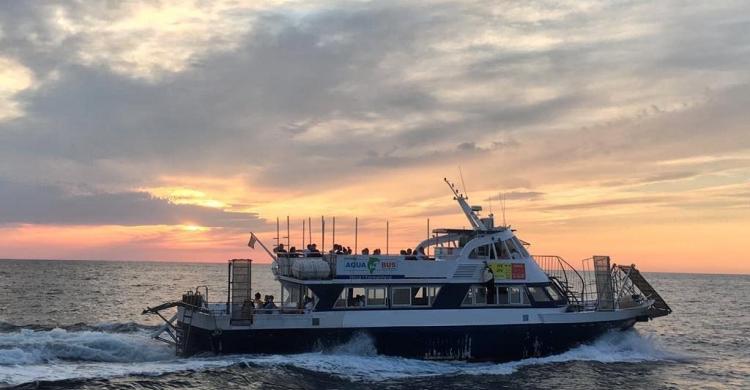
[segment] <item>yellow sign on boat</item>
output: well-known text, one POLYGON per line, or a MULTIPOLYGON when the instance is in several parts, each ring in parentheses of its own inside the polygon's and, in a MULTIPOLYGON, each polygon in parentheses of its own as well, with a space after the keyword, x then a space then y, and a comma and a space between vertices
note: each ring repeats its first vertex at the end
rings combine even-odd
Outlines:
POLYGON ((494 275, 495 279, 512 279, 512 264, 489 264, 490 269, 494 275))

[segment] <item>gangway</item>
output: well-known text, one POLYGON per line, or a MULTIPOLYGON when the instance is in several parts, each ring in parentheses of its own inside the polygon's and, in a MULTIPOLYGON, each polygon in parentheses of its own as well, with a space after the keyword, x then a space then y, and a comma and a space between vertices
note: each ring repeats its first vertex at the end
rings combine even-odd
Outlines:
POLYGON ((626 266, 622 265, 616 265, 638 288, 647 299, 653 299, 654 301, 648 312, 649 317, 652 318, 669 315, 672 311, 670 307, 636 268, 635 265, 626 266))

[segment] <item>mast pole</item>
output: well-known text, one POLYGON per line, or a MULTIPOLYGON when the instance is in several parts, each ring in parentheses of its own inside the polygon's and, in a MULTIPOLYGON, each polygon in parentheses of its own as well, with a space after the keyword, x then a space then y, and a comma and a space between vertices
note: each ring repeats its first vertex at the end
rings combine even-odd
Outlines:
POLYGON ((308 243, 311 244, 312 244, 312 230, 311 217, 308 217, 308 239, 309 237, 308 243))
POLYGON ((325 253, 325 223, 324 216, 321 216, 321 225, 322 229, 321 234, 321 252, 325 253))
POLYGON ((334 215, 332 218, 332 247, 335 252, 335 248, 333 248, 336 244, 335 240, 336 224, 336 218, 334 215))
MULTIPOLYGON (((430 237, 430 218, 427 218, 427 238, 429 241, 430 237)), ((429 244, 426 249, 426 253, 425 253, 428 258, 429 256, 429 244)))
POLYGON ((303 224, 302 241, 302 248, 306 248, 305 242, 306 236, 306 221, 307 220, 303 219, 303 224))
POLYGON ((290 247, 290 220, 289 216, 286 217, 287 233, 287 251, 289 251, 290 247))
POLYGON ((278 250, 280 243, 280 231, 279 218, 277 217, 276 225, 277 229, 276 239, 277 243, 276 248, 278 250))
POLYGON ((388 255, 389 251, 389 222, 390 221, 386 220, 386 255, 388 255))
POLYGON ((355 217, 355 245, 354 254, 356 255, 358 252, 358 217, 355 217))

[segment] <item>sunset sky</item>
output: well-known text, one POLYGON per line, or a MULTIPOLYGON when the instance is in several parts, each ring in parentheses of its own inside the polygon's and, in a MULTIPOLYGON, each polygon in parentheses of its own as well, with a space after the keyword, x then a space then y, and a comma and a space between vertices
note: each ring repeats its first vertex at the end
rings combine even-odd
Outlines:
POLYGON ((600 253, 647 271, 750 273, 750 2, 617 1, 402 2, 231 1, 127 2, 4 1, 0 5, 0 258, 209 261, 248 256, 267 263, 268 257, 245 246, 251 230, 270 246, 278 217, 292 216, 292 241, 299 246, 303 219, 312 216, 314 239, 319 242, 321 215, 337 217, 337 241, 353 246, 353 218, 360 219, 359 247, 385 248, 385 223, 390 220, 390 248, 397 251, 425 238, 427 217, 432 227, 467 226, 442 177, 458 182, 460 165, 470 202, 499 213, 498 193, 506 194, 507 220, 535 254, 559 254, 572 262, 600 253))

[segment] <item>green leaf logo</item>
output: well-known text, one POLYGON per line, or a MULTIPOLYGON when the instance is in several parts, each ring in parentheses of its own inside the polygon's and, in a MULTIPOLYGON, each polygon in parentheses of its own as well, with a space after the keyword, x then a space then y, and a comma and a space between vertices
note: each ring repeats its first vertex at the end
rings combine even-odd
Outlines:
POLYGON ((379 261, 379 259, 374 257, 370 257, 368 261, 367 266, 368 269, 371 274, 373 273, 379 261))

